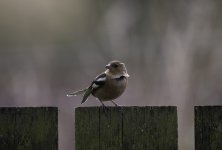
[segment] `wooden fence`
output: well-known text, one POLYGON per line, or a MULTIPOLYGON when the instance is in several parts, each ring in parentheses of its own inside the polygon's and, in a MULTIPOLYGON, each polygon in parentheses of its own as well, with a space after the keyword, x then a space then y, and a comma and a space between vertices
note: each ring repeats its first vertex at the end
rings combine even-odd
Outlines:
POLYGON ((31 108, 25 107, 27 108, 0 108, 0 150, 58 150, 58 109, 53 107, 47 107, 31 108))
MULTIPOLYGON (((75 150, 158 150, 178 150, 177 113, 177 108, 172 106, 168 107, 159 107, 110 107, 105 111, 99 107, 84 107, 76 108, 75 117, 75 136, 76 141, 75 150)), ((58 150, 58 109, 55 107, 26 107, 22 108, 10 107, 0 107, 0 150, 58 150)), ((222 106, 195 106, 195 150, 222 150, 222 106)))
POLYGON ((195 109, 195 150, 222 150, 222 106, 196 106, 195 109))
POLYGON ((109 107, 106 114, 102 108, 94 107, 89 108, 76 108, 76 123, 75 127, 76 139, 76 150, 159 150, 163 149, 168 150, 177 150, 177 112, 176 107, 114 107, 109 107))

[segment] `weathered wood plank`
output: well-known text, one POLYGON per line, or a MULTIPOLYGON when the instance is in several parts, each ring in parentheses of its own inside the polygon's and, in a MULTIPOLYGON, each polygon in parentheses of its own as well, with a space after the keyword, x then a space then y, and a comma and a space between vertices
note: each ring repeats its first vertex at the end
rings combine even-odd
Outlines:
POLYGON ((107 111, 107 115, 104 115, 104 113, 103 109, 100 109, 100 118, 99 116, 100 122, 100 149, 103 150, 114 150, 112 149, 118 150, 122 150, 122 117, 121 108, 115 108, 115 107, 107 111))
POLYGON ((75 136, 77 137, 75 143, 79 143, 80 144, 76 144, 76 150, 90 150, 88 149, 95 150, 99 150, 99 140, 100 138, 98 133, 100 132, 99 128, 99 124, 100 110, 96 108, 90 107, 88 109, 80 108, 82 107, 78 108, 77 108, 75 112, 75 136))
POLYGON ((24 108, 2 107, 0 110, 0 149, 3 150, 57 150, 58 148, 58 109, 54 107, 34 107, 32 108, 28 107, 24 108))
POLYGON ((178 150, 177 117, 177 111, 176 107, 159 107, 108 107, 106 115, 101 107, 96 107, 76 108, 76 122, 75 120, 76 128, 75 132, 76 134, 76 150, 129 150, 127 149, 134 150, 178 150))
POLYGON ((221 150, 222 148, 222 106, 196 106, 195 109, 195 150, 221 150))
POLYGON ((123 145, 124 149, 141 150, 158 150, 156 149, 163 150, 177 150, 178 147, 177 142, 177 112, 175 107, 134 107, 130 108, 125 108, 123 118, 123 145))

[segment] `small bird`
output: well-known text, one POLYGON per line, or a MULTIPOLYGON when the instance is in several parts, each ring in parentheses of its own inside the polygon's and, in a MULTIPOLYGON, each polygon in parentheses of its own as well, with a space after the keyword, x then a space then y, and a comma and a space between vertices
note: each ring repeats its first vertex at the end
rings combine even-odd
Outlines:
POLYGON ((90 85, 90 86, 84 89, 77 91, 74 92, 67 95, 68 97, 80 95, 78 94, 84 94, 83 97, 82 102, 80 103, 84 103, 88 98, 91 94, 95 97, 101 102, 102 106, 105 106, 103 102, 106 101, 110 101, 116 106, 118 106, 113 100, 119 97, 124 91, 126 87, 128 78, 129 76, 126 69, 125 64, 117 60, 115 60, 110 62, 105 66, 106 70, 95 78, 90 85))

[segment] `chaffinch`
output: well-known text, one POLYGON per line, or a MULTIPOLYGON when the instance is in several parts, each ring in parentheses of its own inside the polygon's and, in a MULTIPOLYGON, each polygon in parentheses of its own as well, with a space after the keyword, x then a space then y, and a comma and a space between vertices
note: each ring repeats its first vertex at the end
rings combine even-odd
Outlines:
POLYGON ((95 97, 101 102, 103 106, 105 106, 103 102, 104 101, 111 101, 114 105, 118 106, 113 100, 117 98, 123 93, 125 89, 127 84, 127 80, 129 76, 126 69, 125 64, 119 61, 115 60, 110 62, 105 66, 106 70, 95 78, 93 82, 90 85, 90 86, 84 89, 77 91, 74 92, 67 95, 68 97, 75 96, 79 95, 84 93, 84 95, 81 103, 84 103, 91 94, 95 97))

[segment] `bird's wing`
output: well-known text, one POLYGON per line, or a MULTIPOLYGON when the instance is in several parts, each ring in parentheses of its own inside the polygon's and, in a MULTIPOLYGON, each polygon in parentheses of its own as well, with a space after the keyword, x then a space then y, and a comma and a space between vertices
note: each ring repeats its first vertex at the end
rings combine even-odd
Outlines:
POLYGON ((88 88, 85 93, 83 97, 83 99, 81 103, 84 103, 93 91, 104 85, 107 79, 106 75, 107 74, 103 73, 99 75, 98 75, 88 88))
POLYGON ((95 78, 96 79, 92 82, 92 86, 95 90, 96 89, 100 87, 105 84, 105 83, 107 79, 107 77, 105 73, 103 73, 101 74, 95 78))

